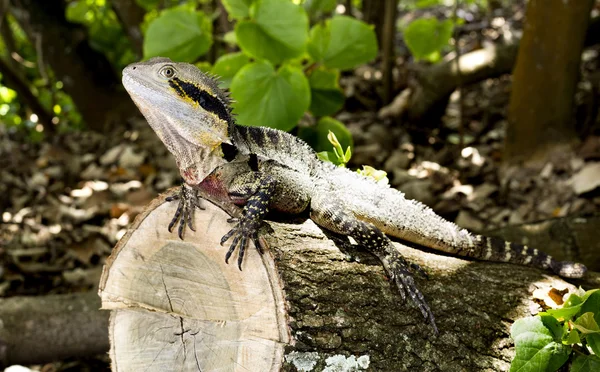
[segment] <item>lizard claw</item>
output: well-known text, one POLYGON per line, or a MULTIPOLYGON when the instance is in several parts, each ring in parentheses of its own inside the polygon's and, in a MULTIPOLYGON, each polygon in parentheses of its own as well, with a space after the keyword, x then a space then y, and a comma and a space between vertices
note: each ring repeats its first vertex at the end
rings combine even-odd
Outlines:
POLYGON ((174 194, 164 199, 169 202, 177 200, 179 201, 177 209, 171 221, 168 226, 168 231, 172 232, 174 226, 179 222, 178 231, 178 236, 183 241, 185 228, 186 224, 192 231, 196 231, 193 225, 194 208, 205 209, 201 204, 200 200, 195 191, 188 186, 183 184, 178 194, 174 194))
POLYGON ((233 237, 233 239, 225 256, 225 262, 227 263, 237 248, 239 248, 238 259, 237 261, 239 269, 241 272, 244 255, 250 239, 260 254, 262 254, 267 246, 266 241, 262 238, 258 236, 258 230, 260 227, 260 223, 253 223, 253 221, 243 221, 243 220, 222 237, 220 244, 222 245, 226 243, 229 239, 233 237))
MULTIPOLYGON (((410 272, 404 267, 397 267, 395 271, 391 273, 391 277, 397 286, 403 301, 406 299, 407 295, 420 311, 425 319, 425 320, 429 321, 433 328, 436 335, 438 335, 439 331, 436 325, 434 316, 422 293, 418 289, 410 272)), ((419 271, 423 273, 425 272, 419 267, 419 271)))

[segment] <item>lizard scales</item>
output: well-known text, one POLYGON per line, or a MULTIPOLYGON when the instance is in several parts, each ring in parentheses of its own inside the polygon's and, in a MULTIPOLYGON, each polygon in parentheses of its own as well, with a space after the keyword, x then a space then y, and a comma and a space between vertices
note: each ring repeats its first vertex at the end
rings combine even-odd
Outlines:
POLYGON ((483 260, 512 263, 548 269, 561 276, 572 278, 583 277, 587 268, 579 263, 555 261, 551 256, 530 247, 493 238, 473 234, 438 216, 428 207, 416 201, 405 199, 402 193, 349 170, 321 161, 305 142, 285 132, 265 127, 237 126, 231 113, 229 97, 217 87, 217 81, 192 65, 158 57, 145 62, 131 64, 123 70, 123 84, 135 103, 164 144, 175 157, 184 181, 180 195, 171 199, 180 199, 179 207, 169 229, 179 220, 180 238, 186 223, 193 230, 192 218, 198 195, 216 204, 235 217, 237 224, 221 241, 232 240, 226 260, 239 248, 238 264, 241 269, 244 252, 250 240, 262 252, 263 243, 257 233, 268 210, 297 215, 308 210, 312 220, 320 226, 336 233, 353 237, 357 242, 377 256, 400 292, 402 299, 409 298, 438 332, 433 314, 414 281, 411 268, 421 270, 407 262, 394 247, 389 236, 455 255, 483 260))

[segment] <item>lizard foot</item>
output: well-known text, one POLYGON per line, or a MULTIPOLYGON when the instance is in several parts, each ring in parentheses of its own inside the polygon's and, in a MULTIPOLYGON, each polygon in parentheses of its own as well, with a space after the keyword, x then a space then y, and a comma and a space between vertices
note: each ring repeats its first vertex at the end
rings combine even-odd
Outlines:
POLYGON ((420 311, 425 319, 431 324, 434 329, 435 335, 439 334, 439 331, 436 325, 434 316, 422 293, 418 289, 410 272, 402 265, 393 265, 397 267, 390 268, 390 276, 397 286, 401 295, 403 301, 406 299, 407 295, 420 311))
POLYGON ((166 198, 165 200, 171 202, 171 201, 180 200, 176 211, 168 227, 169 232, 172 232, 173 228, 179 220, 178 234, 179 238, 183 240, 183 237, 186 223, 191 230, 195 231, 193 224, 193 218, 195 207, 202 210, 206 209, 201 204, 201 200, 197 195, 196 191, 185 184, 183 184, 178 194, 175 194, 166 198))
POLYGON ((221 245, 231 238, 233 239, 224 260, 227 264, 235 249, 239 247, 238 262, 238 266, 239 270, 242 270, 242 264, 245 251, 250 239, 260 254, 262 254, 267 245, 266 241, 258 235, 258 231, 262 222, 255 220, 242 218, 240 219, 229 219, 228 222, 237 222, 237 225, 231 229, 228 233, 223 236, 221 240, 221 245))

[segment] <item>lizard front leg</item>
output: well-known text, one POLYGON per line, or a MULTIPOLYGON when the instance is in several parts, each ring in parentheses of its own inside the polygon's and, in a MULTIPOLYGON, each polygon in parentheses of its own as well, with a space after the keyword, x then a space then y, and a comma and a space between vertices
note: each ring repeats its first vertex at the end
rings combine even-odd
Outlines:
POLYGON ((179 220, 178 235, 182 241, 186 223, 191 230, 195 231, 193 224, 193 216, 196 207, 202 210, 206 209, 200 203, 200 198, 198 195, 197 190, 193 188, 185 183, 183 183, 178 193, 168 197, 164 200, 171 202, 177 200, 179 201, 177 209, 168 227, 169 232, 171 233, 173 228, 179 220))
POLYGON ((268 212, 270 202, 275 191, 276 182, 272 177, 260 172, 248 172, 233 179, 228 190, 229 196, 234 203, 239 204, 244 204, 241 217, 234 219, 237 223, 229 232, 222 237, 221 244, 223 244, 232 237, 233 239, 225 258, 226 263, 239 246, 238 263, 238 268, 242 270, 241 266, 248 241, 252 240, 257 250, 262 254, 262 248, 264 244, 259 238, 258 231, 262 224, 264 217, 268 212))
POLYGON ((423 295, 416 286, 411 272, 409 268, 411 266, 393 245, 389 238, 374 225, 357 219, 352 212, 348 211, 341 200, 332 193, 325 193, 317 197, 313 197, 310 207, 311 208, 310 217, 317 224, 333 232, 350 236, 356 240, 359 244, 373 253, 381 262, 390 277, 398 288, 403 301, 408 296, 421 312, 424 317, 433 327, 437 335, 438 331, 433 314, 423 295))

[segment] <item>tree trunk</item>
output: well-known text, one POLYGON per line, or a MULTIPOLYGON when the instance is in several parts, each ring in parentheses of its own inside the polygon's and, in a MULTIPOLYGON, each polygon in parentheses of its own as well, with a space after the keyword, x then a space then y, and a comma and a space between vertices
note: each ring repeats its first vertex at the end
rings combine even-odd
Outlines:
POLYGON ((511 322, 539 308, 531 299, 531 291, 546 293, 552 288, 575 288, 560 279, 538 270, 515 265, 474 262, 423 252, 397 243, 398 248, 409 261, 417 263, 428 272, 430 279, 415 278, 437 319, 440 335, 436 336, 415 308, 402 302, 376 258, 337 237, 338 246, 310 221, 270 222, 262 232, 271 248, 261 256, 254 248, 248 249, 242 272, 233 264, 224 263, 225 248, 219 245, 220 238, 230 229, 225 212, 209 204, 207 210, 196 213, 195 232, 187 230, 183 242, 165 228, 176 209, 175 203, 165 203, 163 194, 141 214, 114 250, 104 269, 99 289, 104 309, 112 310, 110 329, 113 371, 211 370, 248 371, 321 370, 334 364, 379 371, 506 371, 514 352, 509 336, 511 322))
POLYGON ((525 26, 513 75, 513 83, 509 109, 509 118, 505 143, 504 162, 508 164, 523 162, 536 166, 546 161, 549 154, 554 148, 565 149, 577 142, 573 111, 574 95, 579 76, 580 59, 584 44, 585 34, 589 23, 593 0, 566 1, 560 0, 531 0, 527 6, 525 26))
POLYGON ((24 30, 32 44, 39 46, 37 52, 42 54, 37 56, 52 68, 57 80, 62 80, 65 92, 71 96, 88 127, 95 130, 101 131, 108 128, 108 124, 120 120, 119 114, 127 112, 134 112, 135 108, 126 94, 116 89, 121 84, 106 57, 91 48, 87 41, 86 32, 83 27, 68 22, 65 18, 65 2, 61 0, 9 0, 11 5, 11 12, 24 30))
POLYGON ((383 40, 385 17, 385 1, 377 0, 366 0, 362 2, 363 20, 367 23, 371 24, 375 27, 375 31, 379 47, 383 46, 383 40))

